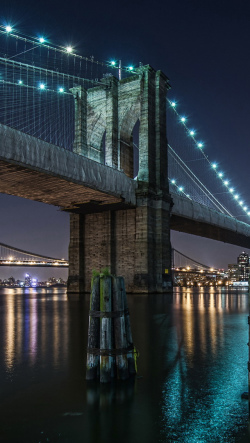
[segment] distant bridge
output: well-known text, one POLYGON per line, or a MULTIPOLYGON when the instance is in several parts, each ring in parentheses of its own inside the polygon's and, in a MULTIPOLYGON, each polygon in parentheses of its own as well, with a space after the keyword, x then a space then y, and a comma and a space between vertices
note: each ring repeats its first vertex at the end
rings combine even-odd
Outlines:
POLYGON ((186 255, 175 249, 172 249, 172 268, 173 284, 176 285, 191 287, 194 286, 219 286, 223 284, 223 282, 228 286, 228 279, 227 275, 223 269, 217 269, 211 266, 206 265, 199 262, 186 255))
POLYGON ((187 274, 194 273, 201 273, 205 275, 211 275, 224 273, 224 269, 218 269, 214 267, 201 263, 173 248, 172 249, 172 272, 175 273, 183 273, 187 274))
POLYGON ((60 267, 67 268, 69 262, 64 259, 59 259, 42 255, 11 246, 4 243, 0 243, 0 266, 4 266, 33 267, 52 267, 56 268, 60 267))

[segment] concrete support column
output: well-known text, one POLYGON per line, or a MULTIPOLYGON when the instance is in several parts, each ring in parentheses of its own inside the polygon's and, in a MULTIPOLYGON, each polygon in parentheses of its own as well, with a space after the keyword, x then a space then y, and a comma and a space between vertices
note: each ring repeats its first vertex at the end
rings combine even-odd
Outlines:
POLYGON ((70 214, 70 232, 69 255, 69 272, 67 285, 67 289, 69 293, 79 293, 84 292, 85 284, 85 258, 86 254, 84 240, 84 215, 80 214, 70 214))
POLYGON ((168 79, 161 71, 157 71, 155 75, 155 144, 156 150, 155 154, 156 162, 156 184, 157 188, 165 191, 169 192, 168 176, 167 171, 168 171, 167 140, 167 132, 166 109, 166 101, 167 91, 169 87, 168 84, 168 79))
POLYGON ((149 293, 156 292, 161 293, 171 289, 171 257, 170 234, 169 228, 170 224, 170 212, 171 198, 162 199, 155 195, 144 194, 139 192, 137 201, 136 238, 136 244, 135 248, 136 252, 135 268, 134 285, 133 292, 144 292, 149 293))
POLYGON ((140 120, 139 141, 140 145, 139 156, 139 167, 138 180, 142 181, 149 184, 149 186, 155 186, 156 174, 155 164, 156 160, 155 155, 155 71, 149 66, 144 68, 141 81, 141 111, 140 120))
POLYGON ((70 89, 74 97, 75 103, 75 135, 73 149, 74 153, 88 157, 87 134, 87 92, 82 86, 78 86, 70 89))
MULTIPOLYGON (((155 244, 152 245, 155 251, 155 274, 156 278, 155 285, 157 289, 161 288, 162 292, 163 292, 172 288, 171 260, 171 253, 170 230, 170 221, 171 205, 171 201, 170 196, 168 199, 160 200, 156 200, 155 211, 155 225, 154 230, 155 244)), ((149 250, 149 256, 151 253, 149 250)))
POLYGON ((170 207, 171 202, 169 198, 164 201, 157 199, 156 195, 149 197, 148 194, 141 193, 138 196, 138 206, 134 209, 119 211, 116 212, 115 228, 116 236, 116 271, 117 275, 123 275, 125 279, 127 292, 134 293, 146 293, 167 292, 171 287, 171 251, 169 233, 170 207))
POLYGON ((140 139, 139 162, 139 167, 138 180, 145 183, 148 183, 149 187, 154 189, 168 191, 168 180, 167 169, 168 165, 167 156, 166 116, 166 97, 168 86, 168 78, 160 71, 155 72, 149 65, 142 68, 141 89, 141 105, 140 126, 139 141, 140 139))
POLYGON ((118 166, 118 80, 113 77, 109 81, 109 85, 106 90, 106 100, 105 104, 106 114, 106 130, 105 153, 105 164, 109 166, 117 168, 118 166))

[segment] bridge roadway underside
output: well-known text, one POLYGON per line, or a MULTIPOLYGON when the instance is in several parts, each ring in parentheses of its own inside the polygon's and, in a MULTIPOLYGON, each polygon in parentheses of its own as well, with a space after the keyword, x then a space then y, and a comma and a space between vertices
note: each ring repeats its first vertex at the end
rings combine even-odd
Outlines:
POLYGON ((79 211, 84 212, 100 212, 112 208, 134 207, 135 203, 135 190, 136 184, 123 173, 119 171, 40 140, 0 124, 0 192, 58 206, 71 212, 79 211))
POLYGON ((170 221, 170 229, 211 239, 239 246, 250 249, 250 225, 223 214, 197 203, 177 195, 172 195, 174 204, 170 221))

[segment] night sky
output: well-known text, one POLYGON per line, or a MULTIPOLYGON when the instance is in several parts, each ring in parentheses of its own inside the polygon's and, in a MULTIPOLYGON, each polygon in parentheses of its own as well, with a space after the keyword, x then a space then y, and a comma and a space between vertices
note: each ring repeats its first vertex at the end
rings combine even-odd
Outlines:
MULTIPOLYGON (((123 65, 132 64, 137 67, 140 62, 161 70, 169 77, 171 86, 169 98, 177 101, 181 110, 189 119, 191 125, 197 129, 206 146, 206 153, 220 164, 221 169, 232 179, 233 184, 246 203, 250 204, 250 161, 249 151, 250 89, 249 73, 250 63, 249 52, 250 30, 250 5, 248 1, 201 0, 186 1, 182 0, 145 2, 139 1, 101 1, 87 2, 73 0, 69 2, 43 0, 39 3, 28 0, 9 1, 1 0, 1 24, 11 24, 16 30, 28 35, 44 34, 52 43, 63 45, 72 44, 76 52, 84 56, 94 55, 96 60, 105 61, 122 59, 123 65)), ((58 209, 47 205, 0 194, 1 215, 0 222, 0 241, 21 248, 58 257, 67 257, 69 237, 69 216, 58 209)), ((172 246, 202 263, 226 269, 228 263, 234 263, 242 248, 174 232, 172 236, 172 246)), ((12 270, 1 268, 0 278, 11 275, 21 277, 25 270, 12 270)), ((50 276, 52 271, 37 271, 40 278, 50 276)), ((65 271, 59 270, 54 275, 65 275, 65 271)))

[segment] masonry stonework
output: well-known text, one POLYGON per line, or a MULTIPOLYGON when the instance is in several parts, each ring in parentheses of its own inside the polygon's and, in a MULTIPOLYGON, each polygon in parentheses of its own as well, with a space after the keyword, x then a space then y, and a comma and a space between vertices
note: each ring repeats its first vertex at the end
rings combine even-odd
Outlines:
POLYGON ((135 75, 119 81, 112 77, 103 80, 103 85, 88 90, 85 95, 81 90, 82 106, 77 90, 72 91, 76 100, 75 130, 76 134, 75 151, 80 153, 79 140, 82 140, 84 155, 108 166, 121 170, 134 180, 133 129, 139 120, 139 170, 137 179, 136 205, 110 207, 104 209, 99 205, 79 206, 79 213, 71 214, 71 225, 68 292, 89 292, 92 270, 108 267, 113 274, 125 277, 127 292, 138 293, 167 292, 171 287, 170 212, 172 203, 168 188, 167 165, 166 110, 166 95, 168 87, 168 80, 162 72, 154 70, 149 66, 139 68, 135 75))

